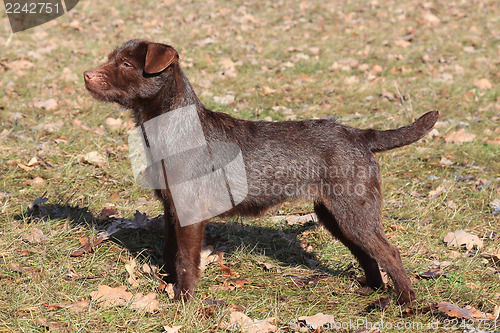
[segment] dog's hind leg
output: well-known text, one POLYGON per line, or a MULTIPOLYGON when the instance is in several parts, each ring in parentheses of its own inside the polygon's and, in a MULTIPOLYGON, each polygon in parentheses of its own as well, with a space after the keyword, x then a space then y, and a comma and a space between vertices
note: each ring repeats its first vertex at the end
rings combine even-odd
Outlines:
POLYGON ((377 264, 386 270, 393 281, 399 304, 408 304, 415 300, 415 294, 402 263, 398 249, 389 242, 385 235, 380 219, 380 202, 375 195, 369 195, 362 196, 350 195, 337 197, 324 203, 316 205, 316 211, 328 230, 346 245, 358 259, 366 274, 368 283, 374 287, 378 287, 383 285, 377 264))
POLYGON ((378 266, 377 261, 373 258, 359 246, 348 238, 344 236, 334 216, 322 202, 315 202, 314 208, 319 220, 330 233, 344 244, 354 255, 365 272, 368 285, 374 289, 382 288, 384 285, 378 266))

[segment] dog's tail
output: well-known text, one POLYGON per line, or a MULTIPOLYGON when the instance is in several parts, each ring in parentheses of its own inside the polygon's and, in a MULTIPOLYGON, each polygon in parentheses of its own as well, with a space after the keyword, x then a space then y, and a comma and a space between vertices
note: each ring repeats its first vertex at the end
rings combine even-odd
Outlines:
POLYGON ((396 129, 383 131, 370 129, 363 130, 361 135, 366 142, 368 142, 369 147, 372 152, 380 152, 408 145, 419 140, 427 134, 433 127, 439 117, 439 111, 429 111, 413 123, 407 126, 396 129))

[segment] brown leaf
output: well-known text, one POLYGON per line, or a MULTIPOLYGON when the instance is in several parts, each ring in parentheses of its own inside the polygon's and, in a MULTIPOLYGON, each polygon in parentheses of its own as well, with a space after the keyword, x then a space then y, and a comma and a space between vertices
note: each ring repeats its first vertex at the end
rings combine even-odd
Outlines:
POLYGON ((278 273, 280 273, 282 272, 281 268, 273 264, 267 262, 263 262, 257 261, 258 264, 266 270, 270 270, 274 268, 276 269, 278 273))
POLYGON ((236 272, 222 263, 219 263, 219 270, 223 271, 223 276, 229 276, 238 277, 240 276, 239 273, 236 272))
POLYGON ((121 286, 114 288, 110 287, 106 285, 99 285, 98 290, 90 293, 92 300, 98 303, 102 307, 106 308, 116 306, 124 306, 128 304, 132 298, 133 294, 127 291, 125 286, 121 286))
POLYGON ((422 16, 422 19, 427 23, 433 25, 439 25, 441 22, 441 20, 435 15, 430 12, 424 12, 422 16))
POLYGON ((14 263, 9 266, 9 270, 22 274, 32 275, 36 275, 42 270, 39 268, 34 268, 29 266, 25 266, 18 263, 14 263))
POLYGON ((299 322, 301 327, 305 325, 308 329, 317 330, 319 330, 325 327, 336 327, 337 323, 336 323, 334 315, 326 315, 322 313, 318 313, 312 316, 302 316, 298 318, 298 322, 299 322))
POLYGON ((355 290, 355 294, 361 295, 362 296, 366 296, 371 295, 374 291, 371 287, 367 286, 363 286, 355 290))
POLYGON ((221 300, 215 300, 207 298, 202 301, 202 304, 206 305, 215 306, 223 306, 227 304, 225 301, 221 300))
POLYGON ((264 92, 265 95, 272 94, 276 92, 277 90, 264 85, 263 87, 262 85, 262 88, 264 92))
POLYGON ((389 297, 381 297, 376 301, 368 306, 366 309, 367 311, 371 311, 377 308, 383 311, 387 309, 389 306, 391 302, 391 298, 389 297))
POLYGON ((234 330, 240 330, 241 332, 252 333, 261 333, 276 332, 278 328, 269 322, 274 321, 274 318, 270 318, 263 320, 252 319, 246 315, 242 312, 238 311, 234 311, 230 313, 230 325, 227 329, 234 330))
POLYGON ((21 237, 24 241, 34 244, 37 244, 42 243, 48 240, 48 239, 39 228, 31 228, 29 232, 22 234, 21 237))
POLYGON ((44 178, 39 177, 35 177, 33 180, 32 178, 31 185, 36 186, 41 186, 46 184, 46 180, 42 179, 44 178))
POLYGON ((50 331, 57 332, 69 332, 68 327, 69 329, 69 323, 64 323, 48 321, 47 318, 41 317, 43 318, 38 318, 36 321, 37 324, 46 328, 50 331))
POLYGON ((220 257, 219 256, 219 255, 214 253, 214 248, 211 244, 202 248, 200 262, 200 270, 203 271, 205 270, 207 266, 213 263, 219 262, 220 257))
POLYGON ((394 45, 399 46, 405 48, 409 47, 411 44, 411 42, 410 42, 402 39, 398 39, 394 41, 394 45))
POLYGON ((165 325, 163 326, 164 332, 162 333, 178 333, 179 331, 183 326, 184 325, 180 325, 169 327, 171 326, 165 325))
POLYGON ((125 264, 125 268, 129 275, 128 279, 127 280, 130 284, 132 288, 136 288, 140 285, 140 281, 136 276, 135 270, 137 266, 137 263, 135 259, 131 259, 128 263, 125 264))
POLYGON ((38 252, 33 250, 27 249, 16 248, 15 251, 18 252, 23 256, 25 256, 31 254, 38 253, 38 252))
POLYGON ((462 318, 471 320, 476 322, 478 318, 479 319, 493 319, 494 315, 489 313, 484 313, 477 309, 472 306, 468 305, 466 307, 462 308, 450 303, 446 302, 440 302, 435 306, 437 310, 451 318, 462 318))
POLYGON ((96 151, 93 151, 86 154, 80 156, 80 162, 95 165, 100 167, 106 164, 107 160, 106 156, 103 154, 101 154, 96 151))
POLYGON ((464 245, 466 246, 467 250, 471 250, 475 248, 482 249, 483 247, 483 242, 478 236, 468 233, 463 230, 459 230, 455 232, 450 232, 445 236, 443 240, 448 246, 452 246, 457 247, 464 245))
POLYGON ((489 144, 494 145, 499 145, 500 147, 500 137, 497 137, 497 138, 490 140, 485 141, 489 144))
POLYGON ((174 284, 170 283, 167 284, 163 283, 156 288, 160 291, 168 294, 166 295, 170 298, 168 299, 174 299, 175 295, 174 284))
POLYGON ((221 284, 217 284, 219 285, 213 285, 208 287, 209 291, 232 291, 236 289, 236 287, 231 285, 221 284))
POLYGON ((47 99, 49 100, 44 100, 35 102, 33 105, 37 108, 39 108, 47 110, 53 110, 57 108, 58 104, 56 100, 54 99, 47 99))
POLYGON ((122 126, 122 120, 119 118, 114 119, 116 118, 107 117, 105 121, 106 125, 110 130, 114 131, 119 130, 122 126))
POLYGON ((482 78, 482 79, 475 80, 473 83, 475 87, 485 90, 491 90, 493 87, 492 83, 487 79, 486 78, 482 78))
POLYGON ((446 274, 442 269, 431 269, 417 275, 419 278, 426 279, 432 279, 437 278, 446 274))
POLYGON ((90 302, 87 299, 83 301, 73 303, 67 302, 63 303, 53 304, 43 303, 42 305, 48 308, 50 311, 60 309, 67 309, 71 311, 76 313, 88 310, 90 302))
POLYGON ((78 257, 83 255, 84 254, 91 253, 94 251, 94 247, 100 244, 105 239, 102 237, 98 237, 97 239, 93 240, 89 237, 82 237, 84 238, 79 238, 79 240, 81 244, 80 248, 70 254, 71 257, 78 257))
POLYGON ((138 293, 133 299, 133 300, 130 304, 130 308, 135 309, 141 310, 152 313, 156 311, 159 307, 159 302, 156 298, 156 294, 152 292, 149 293, 145 295, 141 294, 143 293, 138 293))
POLYGON ((470 142, 474 140, 477 134, 467 133, 465 129, 466 128, 462 128, 457 131, 452 132, 447 136, 445 138, 445 142, 449 143, 453 143, 462 144, 466 142, 470 142))
POLYGON ((453 162, 444 156, 442 156, 440 160, 440 165, 443 166, 449 166, 453 165, 454 162, 453 162))
POLYGON ((305 224, 309 222, 315 222, 319 221, 315 213, 310 213, 312 214, 300 215, 302 216, 293 215, 286 218, 286 221, 288 225, 305 224))
POLYGON ((489 259, 492 263, 494 265, 498 267, 499 265, 500 267, 500 250, 499 250, 495 253, 489 253, 485 252, 481 253, 481 256, 486 259, 489 259))
POLYGON ((116 201, 120 200, 120 195, 116 192, 115 192, 111 194, 109 198, 112 201, 116 201))
POLYGON ((109 218, 117 215, 117 214, 116 210, 113 207, 107 206, 103 208, 98 218, 100 220, 105 220, 109 218))
POLYGON ((249 284, 252 283, 248 280, 244 279, 230 279, 232 280, 228 280, 226 283, 232 286, 239 288, 243 287, 245 284, 249 284))

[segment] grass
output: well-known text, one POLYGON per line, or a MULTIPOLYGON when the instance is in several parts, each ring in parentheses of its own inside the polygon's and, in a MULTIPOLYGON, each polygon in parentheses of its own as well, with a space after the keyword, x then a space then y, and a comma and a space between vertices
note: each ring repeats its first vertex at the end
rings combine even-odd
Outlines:
MULTIPOLYGON (((392 295, 390 291, 364 296, 356 294, 362 272, 350 252, 315 223, 292 227, 271 221, 270 215, 312 212, 311 203, 287 203, 260 219, 217 219, 206 228, 211 244, 224 251, 226 264, 251 283, 235 290, 213 290, 209 287, 227 280, 215 264, 208 267, 201 278, 196 301, 187 304, 170 300, 165 293, 157 293, 161 306, 154 315, 122 307, 102 308, 92 302, 89 310, 81 312, 54 310, 42 305, 87 300, 98 285, 125 286, 135 293, 156 291, 157 280, 142 274, 139 288, 131 289, 124 263, 131 258, 156 265, 161 262, 161 237, 154 233, 125 230, 82 257, 71 257, 81 237, 94 236, 107 225, 97 218, 104 207, 112 205, 120 218, 132 219, 136 209, 153 217, 162 213, 152 194, 135 186, 127 155, 128 112, 119 112, 116 106, 94 101, 84 89, 81 73, 100 64, 111 49, 131 38, 146 38, 171 44, 179 51, 184 70, 207 107, 249 120, 270 118, 280 121, 292 115, 298 119, 334 116, 347 125, 388 129, 406 124, 430 109, 440 109, 439 136, 378 156, 382 171, 384 199, 383 218, 388 236, 400 249, 409 276, 428 270, 434 262, 453 261, 446 275, 434 279, 413 281, 421 305, 443 301, 492 313, 500 301, 499 268, 481 258, 480 253, 499 250, 498 219, 488 204, 499 197, 499 146, 489 142, 499 137, 500 97, 499 33, 500 11, 495 0, 428 2, 383 0, 324 3, 310 1, 266 2, 255 0, 241 4, 214 0, 198 3, 110 1, 101 3, 84 1, 66 15, 44 25, 11 36, 6 15, 1 15, 0 36, 0 199, 0 331, 42 331, 46 329, 88 332, 100 331, 161 332, 163 325, 184 325, 180 332, 225 331, 219 325, 228 322, 228 305, 209 307, 202 300, 211 299, 242 306, 246 314, 255 319, 276 318, 275 325, 282 331, 292 331, 292 320, 321 312, 334 315, 338 322, 356 321, 406 323, 401 329, 388 328, 383 331, 437 331, 430 326, 438 321, 441 328, 446 327, 446 317, 434 312, 406 316, 395 304, 384 310, 364 310, 378 298, 392 295), (446 233, 463 229, 484 239, 485 248, 477 253, 447 247, 442 241, 446 233), (474 141, 462 144, 446 143, 443 138, 462 127, 476 135, 474 141), (40 244, 26 243, 21 236, 33 227, 39 228, 48 238, 40 244), (107 161, 102 167, 81 162, 81 156, 93 150, 105 155, 107 161), (327 279, 304 286, 297 285, 292 277, 307 277, 324 273, 327 279), (121 118, 125 126, 113 131, 104 124, 107 117, 121 118), (35 106, 37 101, 57 100, 57 108, 48 111, 35 106), (37 210, 27 210, 29 204, 43 195, 50 199, 37 210), (221 75, 227 61, 229 57, 234 63, 236 76, 221 75), (233 104, 219 105, 214 97, 236 96, 233 104), (264 270, 257 261, 273 263, 282 270, 264 270), (427 195, 441 185, 447 189, 431 200, 427 195), (490 81, 491 89, 476 87, 480 78, 490 81), (454 163, 450 167, 439 164, 443 155, 454 163), (441 21, 432 23, 426 13, 433 13, 441 21), (314 268, 307 266, 310 258, 321 262, 314 268), (396 41, 411 34, 409 45, 396 41), (67 278, 71 271, 86 279, 67 278), (27 166, 36 155, 38 163, 27 166), (276 91, 267 94, 264 85, 276 91)), ((357 331, 352 326, 343 331, 357 331)))

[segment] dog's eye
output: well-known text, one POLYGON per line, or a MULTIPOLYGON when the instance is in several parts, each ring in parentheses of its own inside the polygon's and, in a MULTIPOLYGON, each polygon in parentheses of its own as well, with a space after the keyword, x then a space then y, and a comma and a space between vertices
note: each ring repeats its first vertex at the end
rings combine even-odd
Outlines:
POLYGON ((125 67, 132 67, 132 65, 131 64, 127 62, 123 62, 122 66, 123 65, 125 67))

